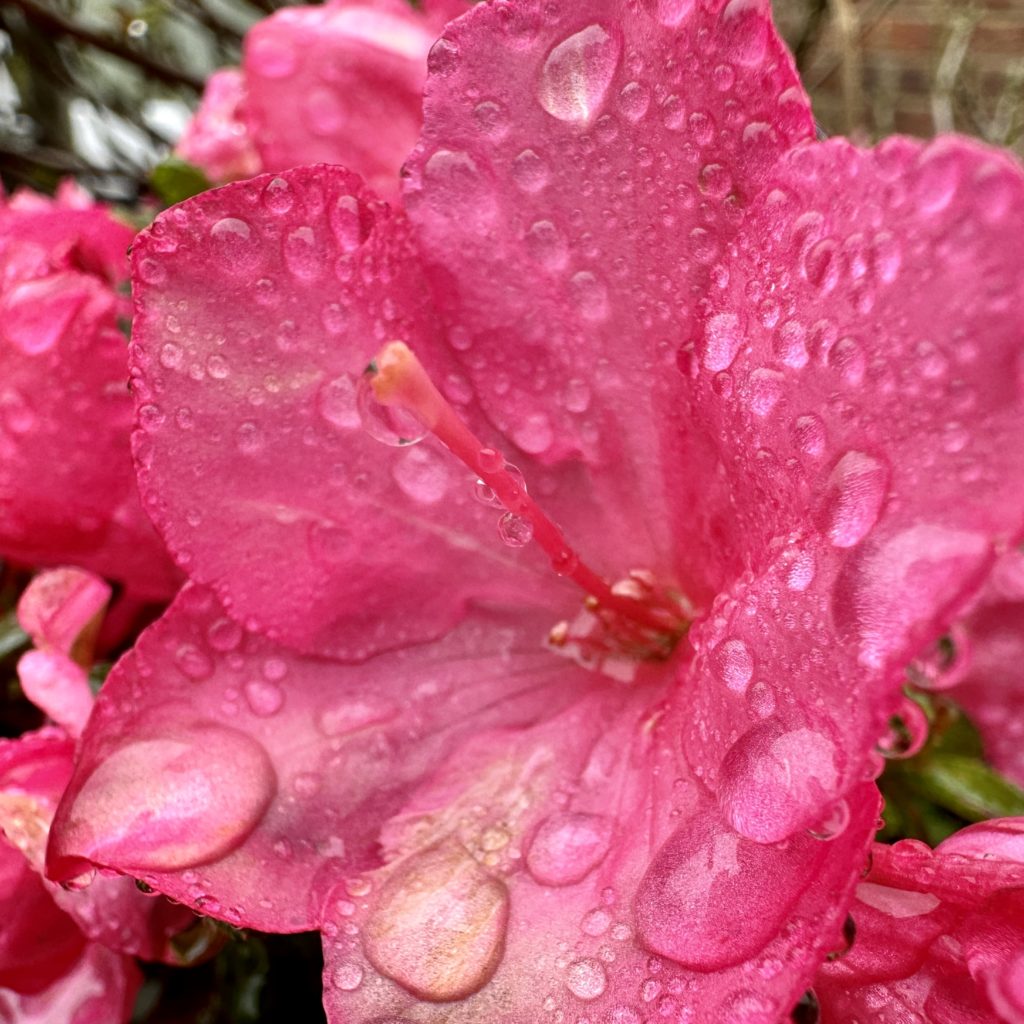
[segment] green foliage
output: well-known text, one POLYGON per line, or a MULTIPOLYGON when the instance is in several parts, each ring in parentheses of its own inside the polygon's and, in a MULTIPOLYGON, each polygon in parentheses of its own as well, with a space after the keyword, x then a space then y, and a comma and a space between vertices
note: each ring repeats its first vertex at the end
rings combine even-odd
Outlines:
POLYGON ((169 156, 154 167, 149 176, 150 186, 163 203, 168 206, 174 205, 211 188, 211 184, 202 169, 176 156, 169 156))

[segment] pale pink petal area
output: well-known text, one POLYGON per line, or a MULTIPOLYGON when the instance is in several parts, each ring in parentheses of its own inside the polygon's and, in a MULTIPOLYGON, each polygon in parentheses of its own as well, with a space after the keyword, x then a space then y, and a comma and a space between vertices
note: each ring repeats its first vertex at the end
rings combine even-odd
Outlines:
POLYGON ((822 1007, 822 1024, 836 1024, 865 1017, 880 1024, 901 1024, 917 1020, 947 1024, 999 1021, 1018 1024, 1024 1019, 1024 999, 1020 998, 1024 981, 1024 860, 1024 820, 1002 819, 970 827, 946 840, 934 852, 920 843, 905 841, 890 847, 875 845, 872 873, 858 888, 851 914, 857 930, 852 948, 842 959, 822 967, 814 986, 822 1007))
MULTIPOLYGON (((73 771, 75 744, 59 729, 48 728, 0 743, 0 827, 9 843, 17 847, 28 866, 39 874, 43 873, 48 835, 54 813, 73 771)), ((47 881, 48 898, 73 919, 77 927, 88 939, 127 954, 175 963, 178 959, 170 944, 170 939, 194 920, 189 909, 143 895, 129 878, 85 875, 71 890, 47 881)))
MULTIPOLYGON (((681 580, 673 559, 677 546, 691 543, 689 532, 672 533, 668 507, 684 510, 666 484, 666 465, 682 459, 674 410, 683 391, 675 354, 697 320, 710 282, 728 274, 728 244, 776 158, 793 143, 814 137, 809 107, 790 59, 772 26, 768 4, 734 0, 626 3, 614 0, 559 6, 528 0, 481 6, 449 26, 431 51, 423 136, 409 163, 403 200, 418 229, 451 340, 488 415, 515 445, 514 462, 534 458, 551 479, 546 504, 588 560, 613 579, 634 567, 649 569, 684 587, 698 604, 712 594, 700 572, 681 580)), ((687 504, 685 514, 698 520, 699 510, 687 504)))
POLYGON ((531 729, 476 735, 444 763, 383 830, 384 866, 341 882, 326 900, 324 915, 325 1003, 330 1021, 360 1024, 376 1021, 523 1024, 549 1019, 635 1022, 664 1019, 779 1021, 803 992, 823 955, 838 943, 845 910, 875 827, 879 799, 872 787, 863 787, 849 828, 829 843, 801 836, 779 848, 744 840, 724 823, 713 801, 685 775, 673 739, 680 723, 663 705, 651 705, 652 693, 606 685, 531 729))
POLYGON ((682 699, 693 702, 685 750, 720 796, 732 824, 752 838, 775 839, 805 824, 869 768, 866 757, 898 703, 906 662, 935 642, 985 578, 996 558, 1021 533, 1024 504, 1024 361, 1024 174, 1004 155, 954 137, 927 145, 899 138, 867 152, 840 141, 795 149, 779 163, 734 245, 728 283, 710 293, 704 333, 696 337, 688 374, 691 393, 678 409, 694 451, 715 453, 718 482, 709 489, 687 469, 674 482, 684 508, 700 509, 677 522, 682 537, 695 532, 691 558, 703 554, 711 581, 746 568, 690 636, 699 655, 682 699))
POLYGON ((71 655, 82 636, 95 625, 110 598, 111 587, 94 574, 73 567, 65 567, 41 573, 32 579, 19 598, 17 612, 19 624, 29 635, 37 648, 71 655))
POLYGON ((240 69, 228 68, 213 73, 207 80, 200 105, 186 127, 176 146, 176 153, 184 159, 201 168, 211 182, 222 183, 253 176, 263 169, 244 114, 246 93, 244 75, 240 69))
POLYGON ((128 450, 132 405, 127 389, 126 339, 118 328, 118 317, 127 312, 126 299, 115 290, 127 280, 125 253, 134 232, 101 207, 66 207, 66 200, 26 206, 0 201, 0 435, 0 554, 23 563, 46 565, 71 562, 120 581, 143 597, 164 597, 172 591, 177 577, 139 503, 128 450))
POLYGON ((950 691, 950 696, 965 709, 981 733, 987 759, 1000 771, 1019 785, 1024 785, 1024 600, 996 600, 982 606, 967 619, 963 627, 964 640, 969 646, 967 654, 967 671, 964 679, 950 691))
POLYGON ((554 713, 593 684, 587 674, 541 648, 548 619, 523 611, 481 610, 439 642, 383 654, 356 666, 302 656, 244 630, 228 617, 209 591, 190 586, 115 668, 101 692, 83 742, 74 776, 55 819, 48 853, 49 875, 58 880, 78 875, 90 862, 138 877, 156 889, 211 916, 265 930, 288 931, 315 927, 321 890, 341 876, 376 865, 381 824, 407 802, 409 791, 467 735, 501 727, 515 728, 554 713))
POLYGON ((362 426, 358 397, 361 373, 383 343, 399 337, 417 351, 439 384, 461 399, 460 412, 474 419, 470 395, 439 340, 439 330, 406 221, 365 192, 356 177, 338 168, 318 167, 265 176, 204 194, 163 214, 135 245, 137 313, 132 354, 139 423, 134 440, 141 492, 171 550, 193 580, 215 587, 235 619, 267 629, 284 643, 307 650, 355 658, 439 635, 460 619, 470 599, 540 602, 553 609, 562 588, 537 551, 503 546, 496 530, 500 513, 474 499, 474 476, 430 438, 415 446, 395 447, 377 440, 362 426))
POLYGON ((75 966, 50 986, 37 994, 27 995, 0 988, 0 1020, 7 1024, 128 1024, 142 978, 134 964, 128 959, 98 944, 90 944, 75 966))
POLYGON ((440 17, 427 18, 403 0, 338 0, 318 7, 295 7, 280 11, 253 27, 246 37, 243 62, 249 130, 265 170, 281 170, 300 164, 323 162, 341 165, 360 174, 378 194, 390 199, 398 195, 400 167, 417 140, 422 118, 422 91, 426 73, 428 51, 440 28, 440 17))

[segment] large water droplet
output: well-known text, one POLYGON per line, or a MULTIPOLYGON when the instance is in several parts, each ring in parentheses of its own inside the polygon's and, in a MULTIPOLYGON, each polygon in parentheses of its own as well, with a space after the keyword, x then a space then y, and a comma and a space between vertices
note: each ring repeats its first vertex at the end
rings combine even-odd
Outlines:
POLYGON ((770 15, 766 12, 767 0, 731 0, 721 13, 721 30, 720 34, 722 55, 731 60, 750 66, 760 63, 765 57, 771 32, 770 15))
POLYGON ((688 15, 693 8, 695 0, 643 0, 645 8, 661 23, 669 27, 676 27, 688 15))
POLYGON ((324 382, 318 390, 316 397, 317 410, 328 423, 335 427, 349 430, 358 428, 362 423, 357 403, 357 382, 351 375, 346 374, 324 382))
POLYGON ((728 820, 738 832, 759 842, 774 843, 811 824, 824 805, 834 799, 839 780, 839 752, 833 740, 823 732, 809 726, 786 727, 777 720, 768 720, 745 733, 728 751, 722 765, 719 799, 728 820))
POLYGON ((733 638, 718 644, 712 653, 711 660, 716 676, 732 691, 739 694, 744 694, 753 676, 754 662, 749 649, 741 639, 733 638))
POLYGON ((219 258, 219 265, 229 272, 237 275, 250 273, 260 258, 260 249, 259 242, 248 223, 240 218, 232 217, 223 217, 210 228, 210 238, 215 243, 214 250, 219 258))
POLYGON ((397 484, 407 496, 420 503, 429 505, 438 503, 446 495, 450 478, 446 460, 433 451, 425 448, 413 448, 404 453, 395 460, 392 466, 392 474, 397 484))
POLYGON ((298 279, 310 281, 318 279, 323 274, 323 264, 318 251, 315 232, 308 224, 293 229, 284 239, 283 250, 285 263, 291 273, 298 279))
POLYGON ((274 683, 263 680, 256 680, 246 683, 243 689, 246 701, 253 713, 260 717, 270 717, 276 714, 283 706, 285 697, 283 690, 274 683))
POLYGON ((711 316, 707 321, 704 333, 698 346, 703 364, 707 369, 714 371, 726 370, 735 359, 743 342, 743 333, 739 317, 732 313, 721 313, 711 316))
POLYGON ((613 822, 605 816, 579 812, 560 812, 550 816, 543 821, 532 839, 526 858, 527 868, 535 879, 545 885, 562 886, 574 884, 580 881, 602 861, 609 849, 614 830, 613 822))
POLYGON ((565 121, 588 122, 593 119, 601 106, 618 65, 621 52, 621 43, 617 35, 611 34, 597 23, 581 30, 555 46, 549 54, 542 68, 538 92, 539 101, 545 110, 553 116, 565 121))
POLYGON ((436 1003, 464 999, 478 991, 493 976, 502 956, 510 902, 504 883, 490 876, 463 850, 435 848, 416 855, 382 889, 378 903, 364 930, 364 950, 374 967, 419 998, 436 1003))
POLYGON ((507 546, 515 548, 522 547, 529 543, 532 538, 534 530, 532 522, 528 518, 507 511, 498 521, 498 532, 501 539, 507 546))
POLYGON ((277 791, 275 771, 263 747, 242 732, 209 724, 178 726, 172 735, 157 734, 115 749, 91 772, 69 806, 62 833, 64 844, 73 854, 133 872, 174 871, 220 859, 239 847, 256 827, 277 791))
POLYGON ((356 405, 362 426, 371 437, 387 445, 394 447, 402 447, 417 443, 427 436, 429 429, 410 412, 400 407, 386 406, 378 402, 373 392, 372 381, 373 371, 369 371, 361 376, 356 389, 356 405))
POLYGON ((601 962, 593 958, 586 958, 574 962, 568 966, 566 982, 568 988, 579 999, 589 1001, 599 998, 607 988, 607 975, 601 962))
POLYGON ((817 520, 820 528, 837 548, 853 547, 862 541, 878 520, 888 487, 889 473, 887 466, 873 456, 858 451, 849 451, 841 458, 830 475, 819 509, 817 520))

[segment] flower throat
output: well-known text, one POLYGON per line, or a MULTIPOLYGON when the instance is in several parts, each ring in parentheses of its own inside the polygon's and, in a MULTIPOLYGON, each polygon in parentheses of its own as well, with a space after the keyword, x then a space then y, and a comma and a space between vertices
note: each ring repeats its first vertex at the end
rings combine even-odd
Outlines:
POLYGON ((498 531, 509 544, 519 547, 532 539, 545 551, 556 574, 570 579, 585 592, 584 615, 573 623, 561 622, 552 629, 548 643, 586 663, 604 660, 603 656, 611 653, 637 660, 668 657, 689 625, 685 598, 659 585, 651 574, 638 569, 613 585, 589 567, 567 541, 563 533, 530 496, 520 472, 507 463, 502 453, 481 443, 439 391, 416 356, 402 341, 392 341, 385 345, 367 367, 360 382, 359 405, 364 424, 374 437, 395 444, 411 444, 430 432, 478 477, 478 489, 487 501, 505 508, 498 531))

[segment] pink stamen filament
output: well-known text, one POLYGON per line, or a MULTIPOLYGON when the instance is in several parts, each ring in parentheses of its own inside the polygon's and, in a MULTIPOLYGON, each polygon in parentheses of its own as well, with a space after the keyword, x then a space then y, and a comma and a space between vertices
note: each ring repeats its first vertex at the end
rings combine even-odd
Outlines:
POLYGON ((504 456, 486 446, 474 435, 439 391, 416 356, 403 342, 393 341, 383 347, 368 368, 373 395, 381 405, 400 408, 412 414, 491 489, 508 511, 529 521, 533 528, 532 538, 550 557, 554 571, 572 580, 595 599, 603 610, 614 612, 644 628, 661 633, 679 633, 685 625, 667 609, 653 608, 638 600, 614 593, 609 583, 584 563, 567 542, 559 527, 549 518, 505 467, 504 456))

